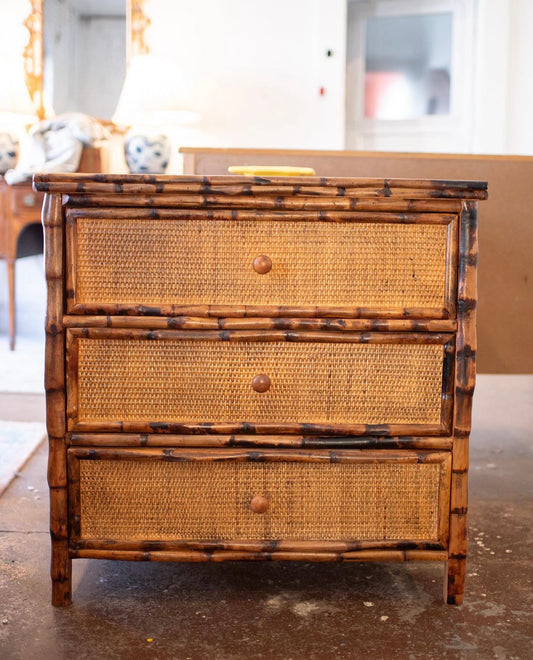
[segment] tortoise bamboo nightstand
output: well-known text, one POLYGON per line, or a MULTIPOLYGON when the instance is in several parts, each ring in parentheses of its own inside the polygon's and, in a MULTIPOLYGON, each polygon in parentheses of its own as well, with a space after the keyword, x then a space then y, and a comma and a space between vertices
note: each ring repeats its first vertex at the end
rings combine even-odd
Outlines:
POLYGON ((487 197, 485 182, 215 176, 211 177, 36 175, 34 189, 46 193, 43 210, 48 288, 46 383, 50 461, 53 604, 64 605, 71 601, 71 559, 79 557, 159 561, 282 560, 441 560, 446 564, 445 597, 450 604, 462 602, 465 576, 468 442, 475 373, 476 204, 487 197))

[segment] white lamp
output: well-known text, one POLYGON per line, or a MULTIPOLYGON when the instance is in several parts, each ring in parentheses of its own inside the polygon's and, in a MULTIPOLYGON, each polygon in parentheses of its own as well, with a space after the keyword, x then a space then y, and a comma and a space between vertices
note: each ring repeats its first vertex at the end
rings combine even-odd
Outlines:
POLYGON ((191 123, 199 119, 198 113, 184 109, 183 86, 174 61, 149 54, 132 56, 128 67, 125 80, 113 119, 116 124, 131 126, 125 141, 125 156, 131 173, 165 173, 170 155, 170 142, 167 137, 159 132, 171 126, 191 123))
POLYGON ((14 57, 0 59, 0 69, 2 73, 2 83, 0 87, 0 174, 14 167, 17 159, 19 142, 18 135, 27 123, 33 123, 37 119, 30 95, 25 83, 25 75, 21 59, 14 57))

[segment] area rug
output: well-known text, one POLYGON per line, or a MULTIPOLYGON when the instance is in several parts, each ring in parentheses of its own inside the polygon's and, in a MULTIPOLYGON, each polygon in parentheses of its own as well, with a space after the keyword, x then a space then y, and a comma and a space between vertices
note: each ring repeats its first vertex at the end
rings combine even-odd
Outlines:
POLYGON ((44 423, 0 421, 0 496, 7 487, 13 478, 15 478, 20 470, 45 438, 46 432, 44 423))

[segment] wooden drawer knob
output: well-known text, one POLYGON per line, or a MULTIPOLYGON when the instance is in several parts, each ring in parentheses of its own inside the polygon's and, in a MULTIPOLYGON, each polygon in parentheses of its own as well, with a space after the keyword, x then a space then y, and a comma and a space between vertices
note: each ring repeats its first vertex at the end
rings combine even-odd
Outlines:
POLYGON ((266 375, 262 374, 258 374, 253 378, 252 383, 252 387, 256 392, 263 393, 269 390, 271 383, 270 378, 266 375))
POLYGON ((253 268, 256 273, 261 274, 265 274, 269 272, 272 268, 272 260, 268 256, 264 255, 260 255, 253 259, 253 268))
POLYGON ((269 503, 268 499, 261 495, 257 495, 253 497, 250 503, 250 507, 253 512, 261 514, 266 512, 269 507, 269 503))

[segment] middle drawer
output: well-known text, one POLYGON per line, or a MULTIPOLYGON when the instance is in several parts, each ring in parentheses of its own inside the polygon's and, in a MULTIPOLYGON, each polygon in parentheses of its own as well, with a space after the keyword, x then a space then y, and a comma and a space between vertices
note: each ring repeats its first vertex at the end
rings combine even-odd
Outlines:
POLYGON ((429 333, 348 333, 260 331, 194 332, 81 328, 68 330, 67 375, 67 410, 70 430, 111 430, 143 432, 211 432, 357 434, 402 435, 447 433, 450 427, 452 396, 453 335, 429 333))

